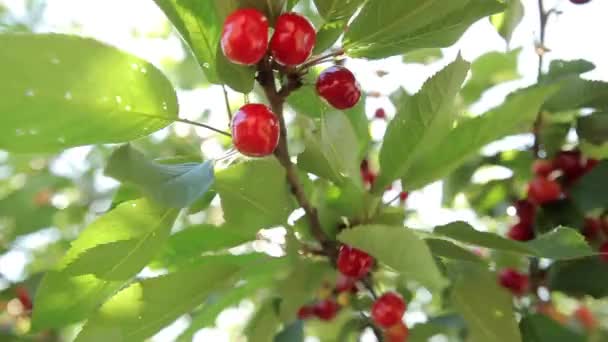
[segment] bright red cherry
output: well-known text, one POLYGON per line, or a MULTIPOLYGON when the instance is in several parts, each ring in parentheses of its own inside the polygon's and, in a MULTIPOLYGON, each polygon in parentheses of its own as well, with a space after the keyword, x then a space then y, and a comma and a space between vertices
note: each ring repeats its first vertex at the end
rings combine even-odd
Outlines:
POLYGON ((584 167, 581 154, 580 152, 575 150, 576 151, 562 151, 556 156, 554 164, 555 164, 555 167, 563 171, 564 175, 568 178, 573 179, 580 177, 584 172, 584 167))
POLYGON ((384 294, 376 300, 372 306, 371 315, 375 323, 381 327, 385 328, 389 328, 401 322, 402 321, 402 317, 406 310, 406 304, 401 295, 394 292, 389 292, 384 294))
POLYGON ((516 211, 518 217, 520 222, 528 225, 532 225, 535 221, 536 207, 534 204, 527 200, 517 200, 514 204, 516 211))
POLYGON ((600 246, 599 251, 601 260, 608 262, 608 241, 600 246))
POLYGON ((528 241, 534 239, 534 232, 532 226, 520 222, 516 225, 512 226, 507 235, 510 239, 518 241, 528 241))
POLYGON ((535 203, 540 205, 558 200, 560 198, 562 191, 560 184, 552 180, 547 179, 542 177, 537 177, 529 183, 528 188, 528 197, 531 202, 535 203))
POLYGON ((312 306, 305 305, 300 308, 297 313, 297 317, 301 320, 305 320, 310 318, 314 316, 315 315, 314 311, 314 307, 312 306))
POLYGON ((229 15, 225 20, 221 37, 221 45, 223 53, 231 62, 246 65, 253 65, 259 62, 265 54, 268 47, 268 36, 269 26, 267 18, 260 12, 254 9, 238 9, 229 15))
POLYGON ((340 308, 338 304, 332 299, 327 299, 317 303, 313 308, 314 315, 321 320, 325 321, 329 321, 333 319, 336 315, 340 308))
POLYGON ((382 108, 378 108, 375 112, 374 116, 378 119, 386 119, 386 113, 384 109, 382 108))
POLYGON ((361 96, 361 91, 354 76, 351 71, 341 66, 333 66, 321 72, 316 84, 317 93, 334 107, 341 110, 352 108, 357 104, 361 96))
POLYGON ((363 251, 343 244, 340 249, 337 261, 337 269, 344 275, 356 279, 360 279, 366 276, 372 268, 374 261, 373 257, 363 251))
POLYGON ((529 277, 511 268, 508 268, 499 273, 499 281, 500 285, 509 290, 515 295, 520 296, 524 294, 528 291, 529 287, 529 277))
POLYGON ((404 203, 407 199, 409 196, 409 192, 403 191, 401 193, 400 191, 399 198, 401 203, 404 203))
POLYGON ((555 168, 553 163, 552 161, 539 159, 534 162, 532 167, 534 174, 538 176, 547 177, 553 172, 555 168))
POLYGON ((598 236, 600 233, 602 229, 602 221, 598 218, 586 218, 584 223, 583 232, 582 232, 585 237, 588 241, 595 240, 598 236))
POLYGON ((276 23, 274 33, 270 42, 270 50, 275 60, 282 65, 293 66, 301 64, 309 58, 316 42, 316 31, 308 19, 296 13, 286 13, 279 16, 276 23))
POLYGON ((409 335, 409 330, 407 326, 402 322, 400 322, 393 326, 392 326, 384 331, 384 342, 406 342, 409 335))
POLYGON ((247 104, 237 111, 233 117, 232 126, 232 134, 233 142, 237 150, 245 155, 253 157, 260 157, 272 154, 277 145, 279 140, 280 128, 278 119, 274 113, 266 106, 261 104, 247 104))

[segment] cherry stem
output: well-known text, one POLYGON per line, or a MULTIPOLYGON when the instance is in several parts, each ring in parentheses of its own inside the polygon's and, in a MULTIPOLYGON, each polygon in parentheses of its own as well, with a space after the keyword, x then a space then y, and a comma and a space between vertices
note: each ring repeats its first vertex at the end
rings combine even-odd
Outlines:
POLYGON ((341 47, 341 49, 331 52, 327 54, 311 58, 310 60, 303 64, 298 68, 298 72, 309 68, 316 65, 324 62, 328 59, 329 59, 343 55, 344 55, 345 51, 341 47))
POLYGON ((229 99, 227 90, 225 85, 222 85, 223 94, 226 108, 229 121, 228 127, 229 126, 230 127, 232 120, 232 111, 231 111, 229 99))
POLYGON ((205 128, 228 137, 232 137, 230 133, 221 130, 211 126, 193 121, 185 119, 177 118, 179 119, 175 119, 172 121, 179 122, 191 125, 205 128))

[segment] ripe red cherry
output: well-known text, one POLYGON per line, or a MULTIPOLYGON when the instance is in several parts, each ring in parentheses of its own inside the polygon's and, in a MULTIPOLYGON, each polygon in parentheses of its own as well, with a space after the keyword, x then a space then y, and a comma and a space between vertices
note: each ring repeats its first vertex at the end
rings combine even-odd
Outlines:
POLYGON ((601 260, 608 262, 608 241, 600 246, 599 251, 601 260))
POLYGON ((554 165, 552 161, 539 159, 534 162, 532 168, 535 175, 544 177, 548 177, 554 170, 554 165))
POLYGON ((221 47, 224 54, 231 62, 246 65, 252 65, 257 63, 262 59, 266 52, 268 45, 268 34, 269 26, 267 18, 260 12, 254 9, 238 9, 229 15, 224 23, 223 30, 221 36, 221 47))
POLYGON ((232 134, 233 142, 237 150, 245 155, 253 157, 260 157, 272 154, 277 145, 279 140, 280 128, 278 119, 272 111, 267 106, 260 104, 247 104, 234 114, 232 125, 232 134))
POLYGON ((305 320, 310 318, 314 316, 314 307, 312 306, 305 305, 300 308, 297 313, 297 317, 301 320, 305 320))
POLYGON ((329 321, 333 319, 336 315, 340 308, 338 304, 332 299, 327 299, 317 303, 313 308, 314 315, 320 319, 325 321, 329 321))
POLYGON ((510 268, 508 268, 499 273, 499 281, 500 285, 509 290, 515 295, 520 296, 524 294, 528 291, 529 285, 529 280, 528 276, 510 268))
POLYGON ((534 239, 534 234, 533 230, 531 226, 520 222, 516 225, 512 226, 507 235, 510 239, 518 241, 528 241, 534 239))
POLYGON ((401 296, 394 292, 389 292, 384 294, 376 300, 372 306, 371 315, 375 323, 381 327, 385 328, 389 328, 401 322, 402 317, 406 310, 406 304, 401 296))
POLYGON ((322 72, 317 81, 316 85, 317 93, 334 107, 341 110, 352 108, 357 104, 361 96, 361 92, 354 76, 351 71, 341 66, 332 66, 322 72))
POLYGON ((270 50, 275 60, 282 65, 293 66, 301 64, 309 58, 316 42, 316 31, 308 19, 296 13, 286 13, 279 16, 276 23, 274 33, 270 42, 270 50))
POLYGON ((540 205, 558 200, 562 192, 561 186, 557 182, 541 177, 537 177, 529 183, 528 188, 528 196, 529 200, 535 203, 540 205))
POLYGON ((400 202, 403 203, 406 201, 409 196, 409 192, 403 191, 399 194, 399 196, 400 202))
POLYGON ((520 223, 531 225, 534 223, 536 211, 536 206, 528 200, 517 200, 514 205, 516 210, 517 215, 519 218, 520 223))
POLYGON ((555 157, 555 167, 563 171, 564 174, 567 178, 574 179, 578 178, 584 171, 584 166, 582 162, 582 157, 580 151, 562 151, 555 157))
POLYGON ((380 119, 385 119, 386 117, 386 113, 384 109, 382 108, 378 108, 375 112, 375 118, 380 119))
POLYGON ((384 331, 384 342, 406 342, 409 335, 409 330, 407 326, 402 322, 392 326, 384 331))
POLYGON ((588 241, 595 240, 598 236, 599 235, 602 228, 602 221, 598 218, 585 218, 585 221, 583 229, 583 234, 588 241))
POLYGON ((360 279, 366 276, 372 268, 374 261, 373 257, 363 251, 349 246, 343 245, 340 249, 337 261, 337 269, 344 275, 356 279, 360 279))

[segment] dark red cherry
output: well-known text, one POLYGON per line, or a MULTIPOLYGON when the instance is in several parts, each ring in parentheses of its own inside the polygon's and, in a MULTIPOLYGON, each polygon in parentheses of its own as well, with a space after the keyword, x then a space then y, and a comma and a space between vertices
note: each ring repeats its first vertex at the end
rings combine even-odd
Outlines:
POLYGON ((316 42, 316 31, 308 19, 296 13, 286 13, 279 16, 276 23, 274 33, 270 42, 270 50, 275 60, 282 65, 295 66, 303 63, 309 58, 316 42))
POLYGON ((553 163, 552 161, 539 159, 534 162, 532 167, 534 174, 538 176, 547 177, 553 172, 555 168, 553 163))
POLYGON ((332 299, 327 299, 319 302, 314 306, 313 311, 315 316, 324 321, 330 321, 335 317, 338 312, 340 308, 338 304, 332 299))
POLYGON ((600 246, 599 251, 601 260, 608 262, 608 241, 600 246))
POLYGON ((598 218, 585 218, 585 220, 583 230, 583 234, 588 241, 591 241, 596 239, 600 233, 602 229, 602 221, 598 218))
POLYGON ((386 117, 386 113, 384 109, 382 108, 378 108, 375 112, 374 116, 378 119, 385 119, 386 117))
POLYGON ((514 295, 520 296, 524 294, 528 291, 529 287, 529 277, 526 275, 519 272, 512 268, 508 268, 500 272, 499 277, 499 284, 505 288, 510 290, 514 295))
POLYGON ((300 308, 297 313, 297 317, 301 320, 305 320, 311 318, 315 315, 314 308, 315 307, 311 306, 305 305, 300 308))
POLYGON ((560 184, 552 180, 545 178, 541 177, 537 177, 530 182, 528 186, 528 199, 532 202, 540 205, 558 200, 560 198, 562 191, 560 184))
POLYGON ((371 315, 375 323, 379 326, 385 328, 389 328, 401 322, 402 322, 402 317, 406 310, 406 304, 401 295, 394 292, 389 292, 384 294, 376 300, 372 306, 371 315))
POLYGON ((247 104, 237 111, 233 117, 232 126, 232 136, 233 142, 237 150, 245 155, 253 157, 260 157, 272 154, 279 141, 280 129, 278 118, 267 106, 260 104, 247 104))
POLYGON ((521 222, 511 227, 511 228, 507 234, 510 239, 518 241, 528 241, 534 239, 534 234, 532 226, 521 222))
POLYGON ((536 205, 527 200, 517 200, 514 205, 516 210, 516 212, 520 222, 528 225, 532 225, 535 220, 536 209, 536 205))
POLYGON ((229 15, 225 20, 221 37, 221 47, 223 52, 227 59, 234 63, 246 65, 253 65, 259 62, 265 54, 268 46, 268 36, 269 26, 267 18, 260 12, 254 9, 238 9, 229 15))
POLYGON ((337 261, 337 269, 344 275, 356 279, 360 279, 366 276, 372 268, 374 261, 373 257, 363 251, 343 244, 340 249, 337 261))
POLYGON ((333 66, 321 72, 316 84, 316 89, 318 94, 334 107, 341 110, 352 108, 357 104, 361 96, 361 92, 354 76, 351 71, 341 66, 333 66))
POLYGON ((585 165, 583 163, 582 157, 580 152, 575 150, 576 151, 563 151, 558 154, 555 159, 554 164, 556 168, 561 170, 567 178, 572 179, 576 179, 581 176, 584 172, 585 165))

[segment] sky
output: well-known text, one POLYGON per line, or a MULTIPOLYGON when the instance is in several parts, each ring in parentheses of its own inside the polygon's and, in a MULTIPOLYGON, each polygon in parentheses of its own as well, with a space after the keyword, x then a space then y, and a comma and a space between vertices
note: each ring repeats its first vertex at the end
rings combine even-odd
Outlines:
MULTIPOLYGON (((178 36, 174 35, 169 39, 151 38, 133 39, 134 31, 143 37, 166 30, 165 17, 152 0, 48 0, 44 25, 38 31, 44 32, 73 33, 73 24, 78 23, 78 34, 94 38, 134 54, 153 63, 162 70, 162 61, 168 59, 181 60, 184 56, 178 36)), ((573 5, 567 0, 545 0, 547 9, 558 5, 563 14, 553 16, 548 25, 546 45, 551 51, 547 56, 547 66, 551 59, 586 59, 596 64, 596 69, 585 75, 586 78, 608 80, 608 47, 606 43, 608 4, 607 0, 592 0, 588 5, 573 5)), ((388 95, 400 86, 411 92, 417 91, 425 80, 455 58, 459 51, 469 62, 488 51, 506 51, 507 45, 491 26, 488 20, 484 19, 473 25, 456 45, 444 50, 445 59, 430 65, 403 65, 399 57, 378 61, 348 60, 346 65, 353 70, 364 89, 388 95), (391 72, 385 78, 379 78, 376 74, 377 69, 391 72)), ((527 14, 513 36, 511 47, 524 47, 520 57, 520 73, 525 76, 520 80, 499 86, 486 93, 480 102, 473 107, 473 113, 480 114, 501 103, 506 95, 515 89, 534 83, 536 78, 537 58, 534 50, 534 43, 538 34, 538 17, 537 0, 522 0, 527 14)), ((418 217, 411 225, 424 228, 458 220, 467 220, 480 229, 484 229, 483 222, 479 221, 471 211, 466 209, 449 210, 441 207, 441 183, 436 183, 414 193, 408 201, 408 208, 418 211, 418 217)), ((180 117, 194 120, 205 108, 211 111, 209 123, 216 127, 227 127, 221 88, 214 86, 209 88, 179 92, 180 117)), ((237 309, 231 309, 219 316, 216 329, 206 329, 195 336, 197 341, 230 341, 230 332, 238 328, 253 308, 250 303, 245 302, 237 309)), ((16 252, 0 258, 0 267, 16 280, 21 276, 22 268, 27 259, 16 252)), ((78 165, 78 161, 86 155, 86 147, 67 151, 56 167, 63 172, 73 172, 71 165, 78 165)), ((218 142, 210 139, 200 147, 207 157, 218 158, 225 153, 218 142)), ((370 98, 366 106, 370 117, 378 106, 385 108, 390 116, 395 112, 386 97, 377 99, 370 98)), ((183 319, 153 339, 159 342, 169 341, 188 323, 183 319)), ((25 0, 0 0, 17 14, 24 14, 25 0)), ((517 146, 524 146, 530 142, 529 136, 503 141, 497 148, 517 146)), ((382 123, 377 122, 372 125, 372 135, 377 139, 381 138, 385 127, 382 123)), ((405 317, 409 324, 420 321, 425 318, 414 312, 405 317)), ((187 133, 190 127, 177 123, 172 128, 178 133, 187 133)), ((115 186, 115 182, 108 179, 101 179, 101 186, 115 186)), ((197 129, 197 135, 210 136, 210 132, 197 129)), ((240 95, 231 92, 231 100, 240 101, 240 95)), ((504 177, 505 174, 495 173, 489 177, 504 177)), ((393 197, 397 192, 386 194, 393 197)))

